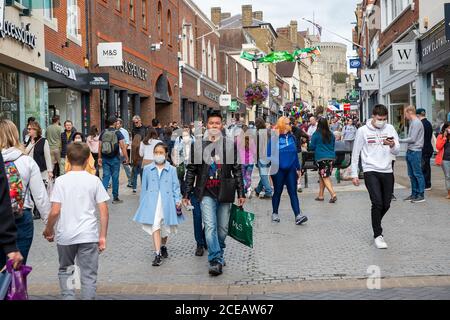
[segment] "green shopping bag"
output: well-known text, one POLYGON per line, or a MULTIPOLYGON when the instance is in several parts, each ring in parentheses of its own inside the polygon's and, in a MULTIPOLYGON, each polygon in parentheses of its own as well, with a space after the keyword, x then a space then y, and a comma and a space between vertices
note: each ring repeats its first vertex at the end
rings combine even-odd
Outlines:
POLYGON ((231 210, 228 231, 228 235, 236 240, 249 247, 253 249, 253 228, 254 214, 249 212, 244 211, 242 207, 239 207, 233 204, 231 210))

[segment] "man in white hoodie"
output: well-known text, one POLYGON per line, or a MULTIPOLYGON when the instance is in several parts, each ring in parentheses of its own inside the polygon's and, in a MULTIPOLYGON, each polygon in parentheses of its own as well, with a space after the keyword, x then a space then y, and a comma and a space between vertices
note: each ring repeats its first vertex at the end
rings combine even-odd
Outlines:
POLYGON ((387 245, 383 237, 381 222, 390 207, 394 186, 394 177, 391 156, 399 153, 400 147, 398 135, 393 126, 387 123, 388 113, 388 109, 383 105, 376 105, 373 110, 373 117, 366 124, 357 131, 352 156, 352 171, 353 185, 359 186, 358 172, 359 156, 361 157, 365 183, 369 193, 372 204, 371 214, 372 216, 372 224, 376 247, 380 249, 387 249, 387 245))

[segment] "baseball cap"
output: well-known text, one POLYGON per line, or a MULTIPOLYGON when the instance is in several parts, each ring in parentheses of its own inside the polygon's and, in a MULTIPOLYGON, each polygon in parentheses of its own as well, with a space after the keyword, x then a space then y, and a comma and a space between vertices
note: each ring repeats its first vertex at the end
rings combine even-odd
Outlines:
POLYGON ((416 114, 418 115, 422 114, 425 115, 426 114, 426 110, 422 108, 420 108, 416 110, 416 114))

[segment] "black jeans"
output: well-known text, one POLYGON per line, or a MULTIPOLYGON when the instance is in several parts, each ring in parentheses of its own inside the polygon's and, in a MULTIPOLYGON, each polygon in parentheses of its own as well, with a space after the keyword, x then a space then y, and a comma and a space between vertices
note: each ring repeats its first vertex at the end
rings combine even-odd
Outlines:
POLYGON ((433 153, 424 152, 423 154, 422 152, 422 171, 424 176, 425 182, 425 187, 426 189, 431 188, 431 164, 430 164, 433 153))
POLYGON ((382 235, 383 230, 381 224, 383 218, 388 211, 390 207, 394 182, 394 177, 393 173, 364 172, 365 185, 368 190, 372 204, 371 214, 372 218, 372 224, 374 235, 374 239, 382 235))

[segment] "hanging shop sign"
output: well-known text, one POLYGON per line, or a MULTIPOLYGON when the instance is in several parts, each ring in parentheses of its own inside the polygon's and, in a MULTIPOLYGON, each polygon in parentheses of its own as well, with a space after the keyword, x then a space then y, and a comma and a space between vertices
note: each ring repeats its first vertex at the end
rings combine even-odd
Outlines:
POLYGON ((2 24, 2 28, 0 30, 0 35, 2 39, 7 37, 13 39, 30 48, 31 49, 35 49, 37 44, 37 36, 29 30, 30 23, 25 27, 20 27, 6 20, 4 20, 2 24))
POLYGON ((380 83, 379 82, 379 74, 378 69, 369 69, 361 71, 361 75, 362 80, 361 83, 361 89, 365 91, 372 91, 379 90, 380 83))
POLYGON ((410 43, 395 43, 392 45, 393 53, 393 71, 408 70, 416 70, 417 59, 416 50, 416 45, 414 41, 410 43))
POLYGON ((98 65, 101 67, 113 67, 122 65, 123 60, 122 51, 122 42, 110 42, 108 43, 99 43, 97 47, 97 55, 98 65))
POLYGON ((362 65, 361 63, 361 59, 359 58, 355 59, 350 59, 349 64, 350 64, 350 68, 355 69, 360 69, 362 65))
POLYGON ((228 107, 232 104, 231 95, 227 94, 225 95, 220 95, 219 100, 219 105, 222 107, 228 107))
POLYGON ((109 74, 107 73, 87 73, 80 76, 83 78, 84 86, 88 89, 109 89, 110 84, 109 79, 109 74))

